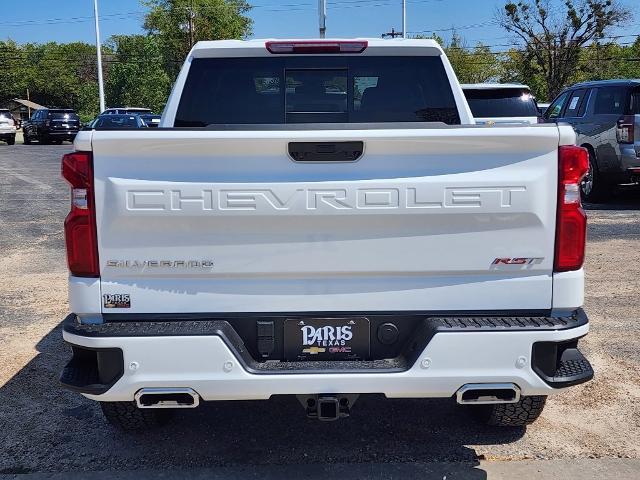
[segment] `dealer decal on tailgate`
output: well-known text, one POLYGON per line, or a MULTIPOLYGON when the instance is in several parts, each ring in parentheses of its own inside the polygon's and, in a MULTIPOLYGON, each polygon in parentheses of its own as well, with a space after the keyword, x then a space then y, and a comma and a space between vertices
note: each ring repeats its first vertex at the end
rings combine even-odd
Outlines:
POLYGON ((104 308, 130 308, 131 306, 130 294, 103 294, 103 302, 104 308))

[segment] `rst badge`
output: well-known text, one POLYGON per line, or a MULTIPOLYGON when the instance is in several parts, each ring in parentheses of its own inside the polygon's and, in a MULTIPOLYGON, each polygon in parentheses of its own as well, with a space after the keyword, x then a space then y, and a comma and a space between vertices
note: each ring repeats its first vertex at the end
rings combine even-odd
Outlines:
POLYGON ((104 308, 131 308, 131 303, 130 294, 103 294, 103 304, 104 308))
POLYGON ((517 257, 513 258, 496 258, 491 264, 490 269, 529 269, 536 265, 540 264, 544 261, 544 257, 517 257))

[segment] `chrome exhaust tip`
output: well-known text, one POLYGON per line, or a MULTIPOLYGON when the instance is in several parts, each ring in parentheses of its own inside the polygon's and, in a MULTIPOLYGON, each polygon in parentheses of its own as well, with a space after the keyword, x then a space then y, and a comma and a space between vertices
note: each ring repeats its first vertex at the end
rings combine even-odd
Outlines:
POLYGON ((520 399, 521 395, 519 387, 512 383, 489 383, 485 384, 464 384, 456 393, 456 400, 458 404, 488 404, 511 403, 517 403, 520 399))
POLYGON ((190 388, 155 388, 144 388, 138 391, 134 397, 138 408, 144 409, 159 408, 196 408, 199 404, 200 399, 199 394, 190 388))

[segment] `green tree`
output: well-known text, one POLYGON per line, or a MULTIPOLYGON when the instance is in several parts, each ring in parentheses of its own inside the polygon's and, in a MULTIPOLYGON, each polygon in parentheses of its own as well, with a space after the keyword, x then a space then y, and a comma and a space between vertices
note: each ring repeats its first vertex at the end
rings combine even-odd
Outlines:
POLYGON ((501 61, 502 73, 498 81, 505 83, 519 83, 528 85, 538 101, 543 101, 550 100, 547 95, 547 88, 544 76, 534 60, 530 51, 511 48, 506 53, 501 56, 501 61))
POLYGON ((0 70, 0 102, 4 103, 13 98, 25 98, 28 88, 31 100, 42 105, 75 108, 86 119, 98 111, 97 95, 97 81, 95 59, 95 46, 79 42, 64 44, 52 42, 44 44, 30 44, 18 45, 13 42, 0 42, 0 63, 4 66, 0 70))
POLYGON ((525 46, 526 54, 521 57, 527 64, 522 64, 523 73, 527 70, 538 70, 544 79, 544 95, 550 98, 554 96, 571 81, 580 66, 581 52, 585 46, 603 39, 612 27, 619 25, 630 18, 630 13, 616 0, 565 0, 562 14, 556 14, 560 7, 551 0, 523 0, 516 3, 509 1, 496 15, 497 22, 525 46))
POLYGON ((488 47, 479 42, 475 47, 468 47, 463 37, 454 32, 450 41, 446 43, 443 38, 437 35, 433 35, 429 37, 421 35, 417 35, 411 38, 432 39, 439 43, 445 52, 457 76, 460 83, 481 83, 496 80, 502 75, 502 67, 500 58, 493 53, 488 47))
POLYGON ((640 36, 633 45, 622 45, 611 42, 602 44, 600 43, 594 43, 583 49, 581 53, 580 67, 575 79, 579 81, 588 80, 595 80, 619 78, 640 78, 640 36))
POLYGON ((141 0, 143 5, 151 9, 145 18, 144 27, 148 34, 155 36, 162 42, 165 53, 166 68, 168 72, 176 73, 194 43, 201 40, 236 39, 244 38, 251 34, 252 20, 246 16, 251 7, 245 0, 141 0))
POLYGON ((156 112, 162 112, 169 93, 173 79, 164 68, 164 62, 160 40, 154 36, 132 35, 116 35, 109 40, 108 47, 114 52, 105 59, 110 65, 105 84, 105 94, 108 106, 142 106, 150 108, 156 112))
POLYGON ((26 77, 29 66, 26 62, 23 54, 22 47, 18 45, 12 39, 7 41, 0 41, 0 78, 0 107, 4 107, 8 100, 25 96, 27 85, 26 77))
POLYGON ((444 49, 461 83, 482 83, 498 79, 502 72, 500 58, 491 52, 490 48, 481 43, 477 43, 472 49, 468 47, 463 37, 454 33, 450 42, 444 45, 444 49))

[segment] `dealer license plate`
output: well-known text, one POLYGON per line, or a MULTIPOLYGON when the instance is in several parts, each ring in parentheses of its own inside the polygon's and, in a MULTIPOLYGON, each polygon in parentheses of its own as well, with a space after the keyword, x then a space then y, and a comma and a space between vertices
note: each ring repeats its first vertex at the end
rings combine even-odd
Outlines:
POLYGON ((284 350, 286 361, 314 360, 363 360, 368 358, 370 349, 370 327, 368 318, 358 317, 348 318, 319 318, 287 319, 284 323, 284 350))

